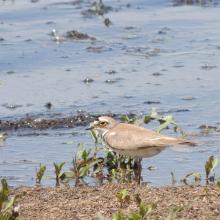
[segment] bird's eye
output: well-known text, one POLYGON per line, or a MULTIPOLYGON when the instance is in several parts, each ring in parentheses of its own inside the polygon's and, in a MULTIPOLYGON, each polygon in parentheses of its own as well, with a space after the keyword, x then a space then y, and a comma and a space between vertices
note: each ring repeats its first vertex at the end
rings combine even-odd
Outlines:
POLYGON ((104 126, 105 125, 108 123, 104 122, 100 122, 100 125, 104 126))

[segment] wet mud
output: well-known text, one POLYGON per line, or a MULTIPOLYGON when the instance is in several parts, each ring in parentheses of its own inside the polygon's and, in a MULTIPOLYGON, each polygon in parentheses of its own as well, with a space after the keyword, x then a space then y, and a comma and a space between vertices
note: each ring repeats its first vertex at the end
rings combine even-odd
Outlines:
POLYGON ((75 116, 63 118, 51 119, 38 118, 32 117, 28 117, 17 120, 11 121, 0 121, 0 130, 3 131, 8 131, 13 130, 15 131, 19 129, 37 129, 41 130, 45 129, 49 129, 72 128, 76 126, 82 126, 89 125, 90 122, 94 121, 94 119, 98 117, 97 116, 85 115, 79 115, 75 116))

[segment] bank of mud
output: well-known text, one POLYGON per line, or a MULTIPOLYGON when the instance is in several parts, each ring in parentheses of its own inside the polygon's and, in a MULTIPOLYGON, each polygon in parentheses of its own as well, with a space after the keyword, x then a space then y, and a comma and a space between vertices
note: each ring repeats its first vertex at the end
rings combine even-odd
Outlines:
MULTIPOLYGON (((82 126, 87 126, 96 119, 102 115, 94 114, 83 113, 81 114, 75 115, 62 117, 62 116, 54 114, 49 115, 51 116, 44 115, 42 116, 28 115, 25 117, 19 119, 5 120, 0 120, 0 131, 15 131, 25 129, 39 130, 50 129, 75 128, 73 127, 82 126)), ((123 117, 123 115, 108 113, 107 116, 114 117, 119 119, 123 117)), ((132 114, 125 114, 129 117, 139 117, 132 114)))
POLYGON ((26 220, 33 219, 31 220, 38 219, 44 220, 53 219, 69 219, 82 220, 97 219, 100 214, 111 219, 112 215, 119 210, 123 210, 123 212, 128 213, 132 211, 137 211, 136 195, 138 194, 143 201, 147 203, 156 203, 156 208, 144 219, 166 219, 171 209, 176 207, 180 210, 176 214, 174 219, 184 220, 195 219, 203 220, 208 219, 213 220, 219 219, 220 207, 220 203, 219 199, 220 195, 220 190, 213 186, 203 187, 205 186, 188 186, 168 187, 156 188, 145 186, 138 186, 135 184, 124 185, 120 184, 109 184, 99 187, 84 187, 68 188, 64 187, 58 188, 32 188, 22 187, 17 189, 12 192, 18 196, 17 200, 20 205, 20 219, 26 220), (127 189, 130 196, 130 200, 122 209, 116 197, 116 193, 122 189, 127 189))

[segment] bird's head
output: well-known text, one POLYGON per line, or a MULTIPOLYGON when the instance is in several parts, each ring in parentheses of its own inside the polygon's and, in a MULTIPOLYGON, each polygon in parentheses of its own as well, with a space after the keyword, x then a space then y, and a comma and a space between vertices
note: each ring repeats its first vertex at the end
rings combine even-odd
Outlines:
POLYGON ((117 121, 112 118, 108 116, 102 116, 97 119, 99 120, 96 120, 92 123, 90 125, 90 129, 94 129, 98 131, 99 134, 104 134, 102 133, 106 132, 114 127, 117 123, 117 121))

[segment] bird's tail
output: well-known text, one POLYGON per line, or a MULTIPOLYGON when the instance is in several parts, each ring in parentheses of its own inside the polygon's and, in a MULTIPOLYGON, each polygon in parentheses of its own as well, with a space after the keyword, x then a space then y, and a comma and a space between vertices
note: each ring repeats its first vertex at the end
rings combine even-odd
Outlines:
POLYGON ((180 138, 178 139, 179 143, 177 143, 183 145, 196 146, 197 144, 197 143, 190 140, 180 138))

